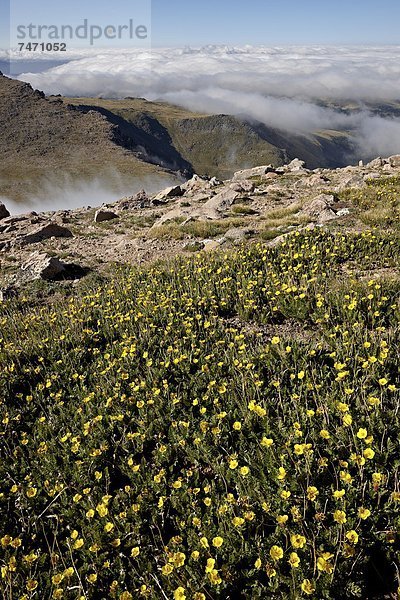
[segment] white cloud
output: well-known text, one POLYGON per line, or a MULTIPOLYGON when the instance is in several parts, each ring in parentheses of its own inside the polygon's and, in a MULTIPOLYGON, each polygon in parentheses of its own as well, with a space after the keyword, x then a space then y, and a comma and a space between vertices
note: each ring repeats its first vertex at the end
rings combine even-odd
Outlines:
POLYGON ((400 120, 373 116, 362 104, 366 102, 377 102, 400 99, 400 46, 380 47, 249 47, 236 48, 209 46, 201 48, 137 50, 79 50, 73 51, 67 57, 73 60, 41 73, 25 73, 19 77, 47 93, 59 93, 72 96, 99 96, 114 97, 137 96, 153 99, 161 99, 203 112, 220 112, 251 117, 271 126, 291 132, 309 133, 321 129, 336 129, 352 131, 361 154, 365 156, 400 152, 400 120), (350 115, 338 110, 319 106, 316 99, 349 100, 360 104, 360 110, 350 115))
POLYGON ((31 75, 32 84, 49 92, 73 95, 85 93, 110 94, 118 96, 146 93, 162 94, 183 89, 197 91, 201 85, 238 91, 250 91, 266 95, 344 98, 360 100, 376 100, 400 97, 400 47, 321 47, 317 48, 287 47, 281 48, 253 47, 233 48, 209 46, 196 49, 154 49, 146 51, 136 49, 120 50, 70 50, 65 57, 73 61, 54 68, 43 74, 31 75))
POLYGON ((30 211, 50 211, 79 208, 88 206, 97 207, 103 204, 111 203, 122 197, 134 195, 140 190, 144 188, 148 194, 152 194, 167 186, 176 184, 177 178, 170 176, 157 176, 153 175, 140 178, 136 176, 126 177, 111 169, 102 176, 90 179, 75 179, 68 175, 60 173, 56 176, 49 176, 40 186, 40 193, 32 194, 21 202, 17 202, 0 195, 0 202, 4 203, 11 214, 18 214, 30 211))

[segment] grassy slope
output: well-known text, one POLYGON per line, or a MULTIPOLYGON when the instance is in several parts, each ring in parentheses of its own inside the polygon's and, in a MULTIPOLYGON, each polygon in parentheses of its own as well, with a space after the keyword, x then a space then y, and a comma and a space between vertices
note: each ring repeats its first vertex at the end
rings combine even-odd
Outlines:
POLYGON ((309 136, 290 134, 257 123, 249 124, 235 117, 226 115, 207 115, 191 112, 185 109, 162 102, 151 102, 141 98, 112 99, 74 98, 65 98, 64 102, 76 105, 98 107, 109 111, 136 125, 143 126, 140 120, 143 115, 150 115, 162 125, 171 137, 172 145, 180 155, 193 166, 194 171, 200 174, 216 175, 221 178, 230 178, 235 170, 262 164, 272 164, 277 166, 285 162, 286 158, 302 157, 310 168, 345 166, 354 159, 350 138, 346 132, 328 131, 321 131, 309 136))
POLYGON ((398 547, 399 456, 398 452, 400 387, 397 350, 400 340, 399 319, 399 235, 374 232, 357 235, 318 232, 292 236, 277 250, 254 244, 229 255, 205 255, 145 269, 121 272, 110 284, 93 287, 52 307, 36 307, 32 300, 0 307, 0 391, 2 418, 0 433, 0 530, 3 597, 88 598, 114 597, 124 600, 138 597, 183 599, 290 598, 380 598, 396 589, 394 564, 398 547))
POLYGON ((267 164, 271 163, 277 166, 283 163, 283 154, 279 149, 257 135, 252 128, 234 117, 223 115, 208 115, 193 113, 182 108, 161 102, 149 102, 144 99, 129 98, 121 100, 82 98, 66 98, 65 102, 75 105, 88 105, 108 110, 132 123, 137 124, 137 119, 142 115, 149 115, 158 121, 167 131, 171 137, 172 144, 184 159, 192 165, 195 172, 202 174, 215 175, 222 178, 229 178, 235 170, 260 164, 267 164))

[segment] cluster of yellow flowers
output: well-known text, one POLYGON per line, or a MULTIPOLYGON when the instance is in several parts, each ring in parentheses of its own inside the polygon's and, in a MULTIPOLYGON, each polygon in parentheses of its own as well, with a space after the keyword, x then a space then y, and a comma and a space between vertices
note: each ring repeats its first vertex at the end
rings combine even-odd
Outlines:
POLYGON ((399 425, 399 282, 397 278, 356 277, 356 270, 389 269, 399 263, 399 245, 390 237, 367 231, 358 236, 309 232, 290 236, 277 250, 256 243, 231 254, 201 255, 143 269, 122 271, 103 287, 94 286, 53 306, 3 306, 0 311, 0 588, 5 598, 50 598, 72 600, 102 597, 130 600, 141 597, 197 600, 238 597, 303 598, 344 597, 353 585, 365 592, 367 561, 388 557, 388 570, 381 575, 394 585, 390 564, 398 548, 399 477, 397 473, 399 425))

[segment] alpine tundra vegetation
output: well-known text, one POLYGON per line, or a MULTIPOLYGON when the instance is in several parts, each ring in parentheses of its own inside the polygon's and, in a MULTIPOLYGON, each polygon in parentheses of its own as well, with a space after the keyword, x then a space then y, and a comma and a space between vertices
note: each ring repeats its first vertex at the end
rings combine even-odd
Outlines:
POLYGON ((294 231, 274 247, 260 240, 228 251, 206 252, 140 267, 122 267, 110 278, 99 283, 90 279, 43 303, 23 293, 0 304, 0 370, 1 426, 0 499, 1 587, 4 598, 40 599, 165 598, 203 600, 211 598, 394 598, 398 588, 399 528, 399 426, 400 384, 398 367, 399 327, 399 228, 352 231, 318 228, 313 231, 294 231))

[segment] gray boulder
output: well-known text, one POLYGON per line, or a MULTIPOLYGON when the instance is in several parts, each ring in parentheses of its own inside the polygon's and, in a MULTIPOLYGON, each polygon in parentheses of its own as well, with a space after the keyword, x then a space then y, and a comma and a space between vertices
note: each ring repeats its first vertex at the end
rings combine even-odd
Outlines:
POLYGON ((169 211, 161 216, 153 225, 151 229, 156 229, 167 223, 171 221, 177 221, 177 219, 184 219, 188 220, 193 218, 193 219, 197 218, 198 214, 196 212, 192 214, 192 208, 183 208, 179 206, 174 206, 174 208, 169 211))
POLYGON ((204 204, 202 208, 202 212, 206 212, 210 210, 220 212, 224 212, 234 204, 241 196, 240 192, 238 192, 228 188, 224 188, 222 191, 211 198, 204 204))
POLYGON ((400 168, 400 154, 398 155, 393 155, 388 158, 388 161, 391 167, 398 168, 400 168))
POLYGON ((313 174, 308 178, 304 180, 304 186, 309 187, 314 187, 323 186, 329 183, 329 179, 325 176, 320 174, 313 174))
POLYGON ((382 171, 385 173, 393 174, 397 172, 396 171, 397 167, 395 166, 395 162, 386 164, 382 167, 382 171))
POLYGON ((252 177, 261 177, 271 172, 276 171, 272 165, 267 166, 261 166, 242 170, 235 172, 233 177, 233 181, 246 180, 252 177))
POLYGON ((169 187, 160 192, 155 196, 154 196, 153 200, 161 200, 161 201, 169 198, 178 197, 182 196, 184 193, 184 191, 180 185, 169 187))
POLYGON ((119 218, 117 214, 111 211, 102 209, 100 209, 96 211, 94 218, 94 222, 96 223, 100 223, 119 218))
POLYGON ((323 223, 331 220, 337 218, 336 212, 332 208, 335 202, 335 198, 333 195, 329 195, 321 194, 312 200, 308 205, 304 207, 301 214, 309 217, 319 223, 323 223))
POLYGON ((241 180, 230 184, 229 188, 233 190, 233 191, 240 192, 248 194, 253 192, 255 188, 255 184, 253 181, 245 180, 241 180))
POLYGON ((49 281, 57 279, 66 269, 67 265, 61 262, 58 258, 52 257, 45 253, 35 252, 29 258, 21 267, 20 273, 16 277, 21 281, 30 281, 40 279, 49 281))
POLYGON ((243 241, 249 236, 254 233, 254 230, 247 228, 231 228, 225 233, 224 237, 229 240, 235 243, 239 243, 243 241))
POLYGON ((53 237, 60 238, 69 238, 73 237, 72 232, 67 228, 57 224, 57 223, 52 222, 45 225, 40 226, 32 232, 20 238, 17 238, 16 241, 22 244, 20 245, 26 245, 36 243, 53 237))
POLYGON ((367 185, 363 177, 359 174, 355 174, 351 175, 344 175, 338 186, 335 188, 335 192, 339 192, 343 191, 347 189, 361 189, 367 185))
POLYGON ((380 168, 384 165, 386 161, 380 157, 378 157, 367 163, 366 167, 370 169, 373 169, 380 168))

